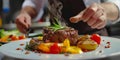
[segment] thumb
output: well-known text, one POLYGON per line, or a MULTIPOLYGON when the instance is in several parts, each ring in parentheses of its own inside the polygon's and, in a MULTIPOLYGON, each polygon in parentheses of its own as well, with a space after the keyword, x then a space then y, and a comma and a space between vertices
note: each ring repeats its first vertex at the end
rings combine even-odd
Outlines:
POLYGON ((70 18, 70 20, 72 23, 76 23, 82 20, 82 18, 84 11, 81 12, 77 15, 70 18))

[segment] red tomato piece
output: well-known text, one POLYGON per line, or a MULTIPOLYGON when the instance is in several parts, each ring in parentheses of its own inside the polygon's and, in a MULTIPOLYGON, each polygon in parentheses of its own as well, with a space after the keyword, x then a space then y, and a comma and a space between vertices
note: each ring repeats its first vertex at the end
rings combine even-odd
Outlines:
POLYGON ((95 41, 96 42, 98 43, 96 44, 100 44, 101 40, 101 39, 100 35, 96 34, 92 34, 90 38, 91 39, 95 41))
POLYGON ((26 35, 20 35, 19 38, 19 40, 27 38, 24 36, 26 35))
POLYGON ((13 35, 11 38, 12 41, 17 40, 19 40, 18 36, 13 35))
POLYGON ((50 48, 50 53, 55 54, 59 54, 61 50, 57 43, 54 43, 50 48))

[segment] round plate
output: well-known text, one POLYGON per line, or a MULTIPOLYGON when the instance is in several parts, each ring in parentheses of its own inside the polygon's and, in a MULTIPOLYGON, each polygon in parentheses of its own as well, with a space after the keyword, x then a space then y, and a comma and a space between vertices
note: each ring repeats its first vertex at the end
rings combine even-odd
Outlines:
POLYGON ((27 42, 29 42, 30 39, 21 40, 15 41, 5 44, 0 47, 0 52, 5 55, 10 57, 22 59, 30 59, 34 60, 39 59, 44 59, 45 60, 50 59, 54 60, 52 59, 57 59, 61 60, 62 58, 62 60, 73 59, 98 59, 108 57, 119 55, 120 55, 120 48, 118 47, 120 44, 120 39, 109 37, 102 36, 102 42, 100 46, 95 50, 93 51, 80 54, 71 54, 68 56, 63 55, 65 54, 43 54, 35 53, 31 51, 29 51, 30 53, 29 54, 25 54, 26 52, 26 50, 24 49, 27 42), (104 47, 108 45, 105 43, 110 42, 110 48, 106 48, 104 47), (15 50, 18 48, 22 48, 24 50, 15 50), (21 44, 25 44, 23 46, 19 45, 21 44))

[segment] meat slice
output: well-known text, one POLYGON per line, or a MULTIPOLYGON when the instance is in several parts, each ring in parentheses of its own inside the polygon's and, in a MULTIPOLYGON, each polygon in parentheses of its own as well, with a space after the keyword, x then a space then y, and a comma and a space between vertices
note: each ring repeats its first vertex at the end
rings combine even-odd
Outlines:
POLYGON ((79 35, 78 36, 78 31, 73 28, 69 27, 68 27, 54 31, 53 29, 49 28, 44 28, 43 39, 45 42, 48 41, 53 42, 55 42, 62 43, 67 37, 70 41, 71 46, 72 45, 76 45, 77 40, 79 35))

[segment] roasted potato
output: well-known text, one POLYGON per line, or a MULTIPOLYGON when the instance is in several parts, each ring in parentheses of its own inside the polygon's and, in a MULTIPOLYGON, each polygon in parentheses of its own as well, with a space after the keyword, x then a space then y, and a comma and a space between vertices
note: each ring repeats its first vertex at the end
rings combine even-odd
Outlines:
POLYGON ((83 50, 89 50, 87 51, 95 50, 98 46, 98 45, 94 40, 88 39, 89 40, 79 41, 77 44, 77 46, 83 50))

